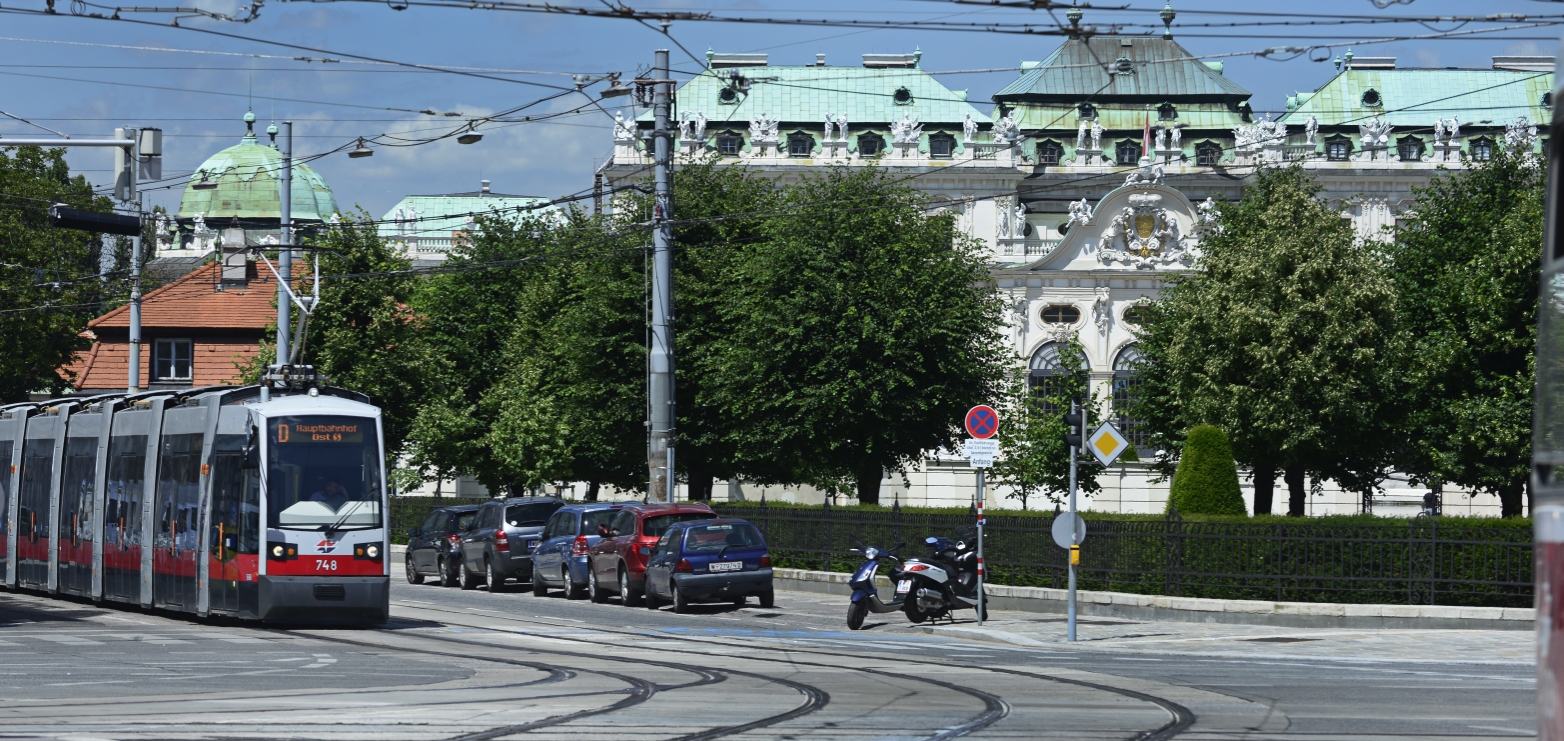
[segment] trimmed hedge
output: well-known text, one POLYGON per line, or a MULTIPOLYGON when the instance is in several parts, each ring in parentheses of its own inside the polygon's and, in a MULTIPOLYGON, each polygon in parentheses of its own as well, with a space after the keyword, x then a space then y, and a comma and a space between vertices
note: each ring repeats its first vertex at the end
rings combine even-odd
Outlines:
POLYGON ((1167 507, 1170 512, 1174 507, 1180 514, 1203 514, 1241 516, 1246 514, 1241 492, 1235 460, 1226 433, 1212 425, 1202 424, 1191 428, 1171 484, 1167 507))

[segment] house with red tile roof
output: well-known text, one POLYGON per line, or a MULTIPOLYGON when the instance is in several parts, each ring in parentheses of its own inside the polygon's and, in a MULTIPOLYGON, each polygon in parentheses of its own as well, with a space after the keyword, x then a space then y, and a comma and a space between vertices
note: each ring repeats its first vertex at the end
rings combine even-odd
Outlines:
MULTIPOLYGON (((222 262, 211 262, 145 295, 142 300, 142 333, 139 388, 146 389, 170 389, 240 383, 243 369, 258 355, 265 332, 275 323, 277 279, 263 263, 245 262, 245 279, 237 279, 234 266, 229 266, 227 279, 222 262)), ((61 370, 80 396, 124 390, 128 384, 129 340, 129 305, 113 310, 89 322, 87 333, 93 341, 91 347, 78 355, 75 362, 61 370)))

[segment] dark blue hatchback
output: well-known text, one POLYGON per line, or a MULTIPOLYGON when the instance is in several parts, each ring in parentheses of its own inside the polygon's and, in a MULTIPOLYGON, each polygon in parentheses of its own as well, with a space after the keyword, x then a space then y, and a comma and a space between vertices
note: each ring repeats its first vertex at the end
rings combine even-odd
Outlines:
POLYGON ((751 522, 734 519, 681 522, 672 525, 658 542, 649 559, 646 575, 646 601, 649 608, 655 609, 664 600, 672 602, 676 613, 685 613, 692 602, 728 601, 741 606, 749 596, 757 597, 761 607, 770 608, 774 603, 771 560, 762 535, 751 522))
POLYGON ((588 580, 588 553, 591 546, 599 540, 598 526, 609 523, 626 505, 625 503, 593 503, 566 506, 557 510, 545 525, 540 542, 533 554, 533 595, 544 596, 550 588, 562 588, 567 599, 579 599, 585 597, 588 580))

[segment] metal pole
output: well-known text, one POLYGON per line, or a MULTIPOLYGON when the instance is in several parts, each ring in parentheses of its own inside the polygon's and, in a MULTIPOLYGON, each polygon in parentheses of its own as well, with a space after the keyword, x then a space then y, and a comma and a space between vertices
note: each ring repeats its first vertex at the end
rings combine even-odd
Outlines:
MULTIPOLYGON (((1068 575, 1067 626, 1067 640, 1073 642, 1077 640, 1077 567, 1075 562, 1078 544, 1074 523, 1076 515, 1077 471, 1077 446, 1070 446, 1070 465, 1068 509, 1071 521, 1071 547, 1069 556, 1068 575)), ((1082 420, 1081 429, 1084 430, 1087 426, 1085 422, 1085 409, 1072 400, 1072 411, 1079 411, 1082 420)))
POLYGON ((985 493, 985 468, 979 467, 977 471, 977 495, 976 500, 978 513, 977 524, 977 617, 979 626, 983 624, 986 616, 984 606, 984 579, 985 575, 984 554, 984 531, 985 519, 984 515, 985 493))
POLYGON ((649 350, 650 376, 650 436, 648 458, 650 472, 649 493, 653 499, 661 493, 669 503, 674 500, 674 380, 673 301, 672 204, 671 183, 670 99, 667 81, 669 73, 669 51, 663 48, 655 52, 653 102, 655 128, 653 132, 655 168, 653 218, 656 227, 654 234, 651 346, 649 350))
POLYGON ((281 150, 282 170, 280 180, 279 238, 280 242, 278 274, 280 278, 277 293, 277 329, 276 360, 277 364, 287 364, 290 358, 291 331, 291 300, 287 292, 291 282, 292 250, 291 206, 292 170, 291 121, 283 121, 281 129, 281 150))
MULTIPOLYGON (((141 321, 141 239, 139 234, 131 238, 131 286, 129 326, 128 393, 136 393, 139 389, 142 330, 141 321)), ((139 217, 140 213, 139 196, 136 189, 137 181, 136 163, 139 158, 136 149, 136 143, 139 137, 133 129, 115 128, 113 141, 122 147, 116 154, 117 163, 123 160, 124 168, 116 167, 116 194, 122 196, 127 205, 134 205, 139 217)))

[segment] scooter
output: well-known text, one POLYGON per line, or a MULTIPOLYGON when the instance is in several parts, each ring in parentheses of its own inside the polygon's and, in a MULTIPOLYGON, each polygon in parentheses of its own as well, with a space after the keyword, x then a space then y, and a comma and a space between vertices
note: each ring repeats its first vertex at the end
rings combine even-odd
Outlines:
POLYGON ((958 531, 957 538, 930 537, 925 540, 929 553, 927 558, 909 558, 904 561, 900 570, 901 578, 897 585, 897 594, 907 618, 914 624, 928 620, 949 617, 951 611, 959 609, 975 609, 978 603, 975 531, 970 534, 958 531))
POLYGON ((872 546, 849 549, 851 553, 861 553, 866 559, 849 581, 849 586, 853 590, 847 616, 847 623, 850 630, 860 630, 868 613, 883 614, 902 609, 901 593, 890 602, 882 602, 878 594, 875 582, 880 560, 885 559, 892 562, 889 577, 893 582, 898 581, 902 570, 894 564, 900 560, 893 553, 905 544, 899 543, 888 551, 872 546))

